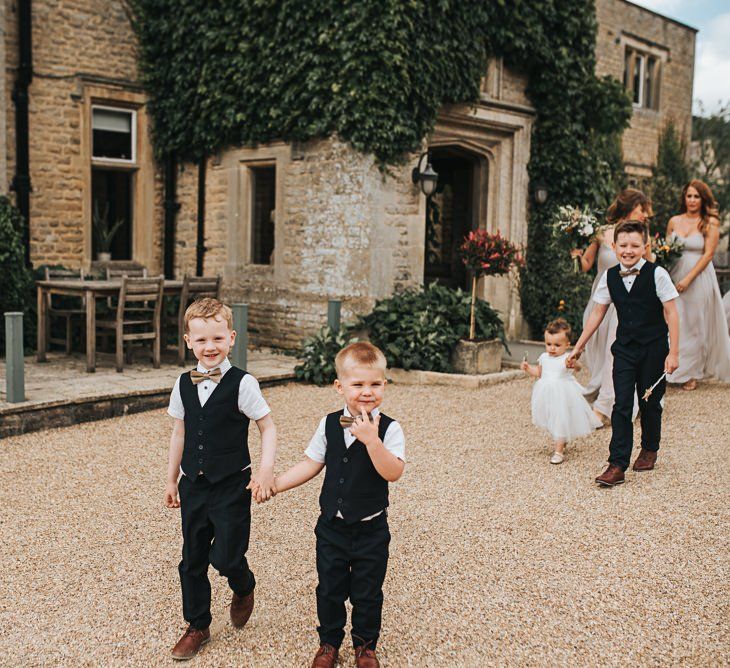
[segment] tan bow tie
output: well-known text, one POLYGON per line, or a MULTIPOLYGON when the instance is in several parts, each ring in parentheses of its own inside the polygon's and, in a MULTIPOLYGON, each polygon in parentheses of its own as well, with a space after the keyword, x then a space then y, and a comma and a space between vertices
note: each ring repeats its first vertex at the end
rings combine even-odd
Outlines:
POLYGON ((210 380, 218 385, 222 376, 221 368, 217 368, 207 373, 203 373, 193 369, 190 373, 191 381, 196 385, 205 380, 210 380))
POLYGON ((624 271, 620 270, 619 273, 620 277, 625 277, 634 275, 638 275, 640 272, 639 268, 634 267, 632 268, 624 271))
MULTIPOLYGON (((349 428, 356 422, 355 418, 343 415, 339 419, 340 424, 343 429, 349 428)), ((373 421, 373 415, 368 415, 369 419, 372 424, 373 421)), ((357 416, 360 417, 362 416, 357 416)))

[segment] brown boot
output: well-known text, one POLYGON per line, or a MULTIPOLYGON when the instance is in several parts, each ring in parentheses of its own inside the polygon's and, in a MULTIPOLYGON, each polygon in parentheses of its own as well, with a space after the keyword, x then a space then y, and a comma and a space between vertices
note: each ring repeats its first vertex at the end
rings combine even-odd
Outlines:
POLYGON ((338 658, 338 649, 331 645, 325 643, 320 646, 312 662, 311 668, 333 668, 336 666, 338 658))
POLYGON ((654 469, 657 458, 657 451, 651 451, 641 448, 640 454, 636 459, 632 467, 634 471, 649 471, 654 469))
POLYGON ((174 647, 172 651, 172 658, 176 660, 187 660, 193 658, 199 651, 202 646, 210 641, 210 633, 209 629, 201 630, 196 629, 189 625, 186 631, 174 647))
POLYGON ((364 645, 355 648, 356 664, 357 668, 379 668, 380 664, 377 658, 375 651, 364 645))
POLYGON ((254 593, 252 590, 247 596, 238 596, 234 591, 230 607, 230 615, 233 626, 237 628, 241 628, 245 626, 251 616, 254 606, 254 593))
POLYGON ((595 480, 595 482, 602 486, 612 487, 616 485, 624 483, 625 479, 624 473, 621 468, 613 464, 609 464, 606 470, 599 476, 595 480))

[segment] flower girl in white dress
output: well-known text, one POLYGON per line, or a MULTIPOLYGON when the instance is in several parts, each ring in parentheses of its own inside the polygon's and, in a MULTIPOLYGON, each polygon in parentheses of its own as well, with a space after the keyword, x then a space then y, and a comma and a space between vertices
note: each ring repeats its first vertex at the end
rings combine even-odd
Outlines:
POLYGON ((554 442, 554 451, 549 462, 559 464, 563 462, 566 443, 577 438, 590 434, 593 430, 602 426, 602 422, 595 414, 583 395, 586 389, 573 377, 573 370, 566 368, 567 350, 570 344, 571 326, 563 319, 559 318, 549 323, 544 333, 546 352, 540 355, 536 367, 522 361, 521 369, 538 380, 533 384, 532 403, 532 415, 533 423, 549 432, 554 442))

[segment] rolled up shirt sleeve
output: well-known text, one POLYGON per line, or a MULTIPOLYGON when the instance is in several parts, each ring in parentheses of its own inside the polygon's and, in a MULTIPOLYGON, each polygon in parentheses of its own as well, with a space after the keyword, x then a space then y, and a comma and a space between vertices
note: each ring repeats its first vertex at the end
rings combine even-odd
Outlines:
POLYGON ((605 305, 613 303, 612 301, 607 283, 607 273, 605 270, 600 277, 595 291, 591 298, 594 303, 605 305))
POLYGON ((184 419, 185 413, 179 386, 180 382, 180 378, 178 377, 175 383, 171 394, 167 412, 171 417, 179 419, 184 419))
POLYGON ((656 293, 662 303, 678 298, 679 294, 668 272, 662 267, 657 266, 654 273, 656 293))
POLYGON ((388 427, 384 436, 383 443, 386 449, 402 461, 405 462, 405 440, 404 433, 401 426, 397 421, 393 421, 388 427))
POLYGON ((271 411, 261 392, 257 379, 250 374, 246 374, 240 383, 239 387, 238 406, 240 412, 244 414, 250 419, 256 421, 268 415, 271 411))
POLYGON ((320 463, 325 463, 325 456, 327 447, 326 432, 325 434, 326 416, 320 422, 308 446, 305 451, 305 455, 314 461, 320 463))

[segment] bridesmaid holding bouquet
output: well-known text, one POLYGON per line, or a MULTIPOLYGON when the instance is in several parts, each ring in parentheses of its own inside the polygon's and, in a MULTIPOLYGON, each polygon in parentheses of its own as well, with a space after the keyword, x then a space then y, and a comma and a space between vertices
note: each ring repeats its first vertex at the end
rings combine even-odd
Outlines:
POLYGON ((684 249, 682 255, 669 272, 679 292, 678 307, 680 318, 680 340, 679 367, 667 380, 672 383, 682 383, 685 390, 695 390, 698 380, 712 376, 725 382, 730 382, 730 337, 718 283, 712 260, 719 241, 719 223, 715 200, 709 187, 701 180, 692 180, 683 188, 679 215, 672 217, 668 224, 666 236, 681 240, 684 249))
MULTIPOLYGON (((619 263, 613 248, 613 230, 616 224, 623 220, 636 220, 645 223, 653 213, 650 199, 640 190, 629 188, 620 192, 607 210, 606 219, 608 224, 602 227, 594 240, 585 251, 574 249, 570 252, 573 258, 579 258, 582 271, 587 273, 597 262, 597 272, 592 288, 591 295, 595 292, 600 276, 607 270, 619 263)), ((584 360, 590 372, 590 379, 586 386, 586 395, 598 393, 593 405, 594 413, 602 420, 610 419, 615 397, 612 378, 613 360, 611 346, 616 339, 617 316, 614 306, 610 305, 608 311, 596 333, 587 344, 584 355, 584 360)), ((590 299, 584 312, 583 321, 584 326, 595 303, 590 299)), ((635 418, 638 412, 638 398, 635 397, 633 416, 635 418)), ((647 249, 647 257, 650 252, 650 244, 647 249)))

